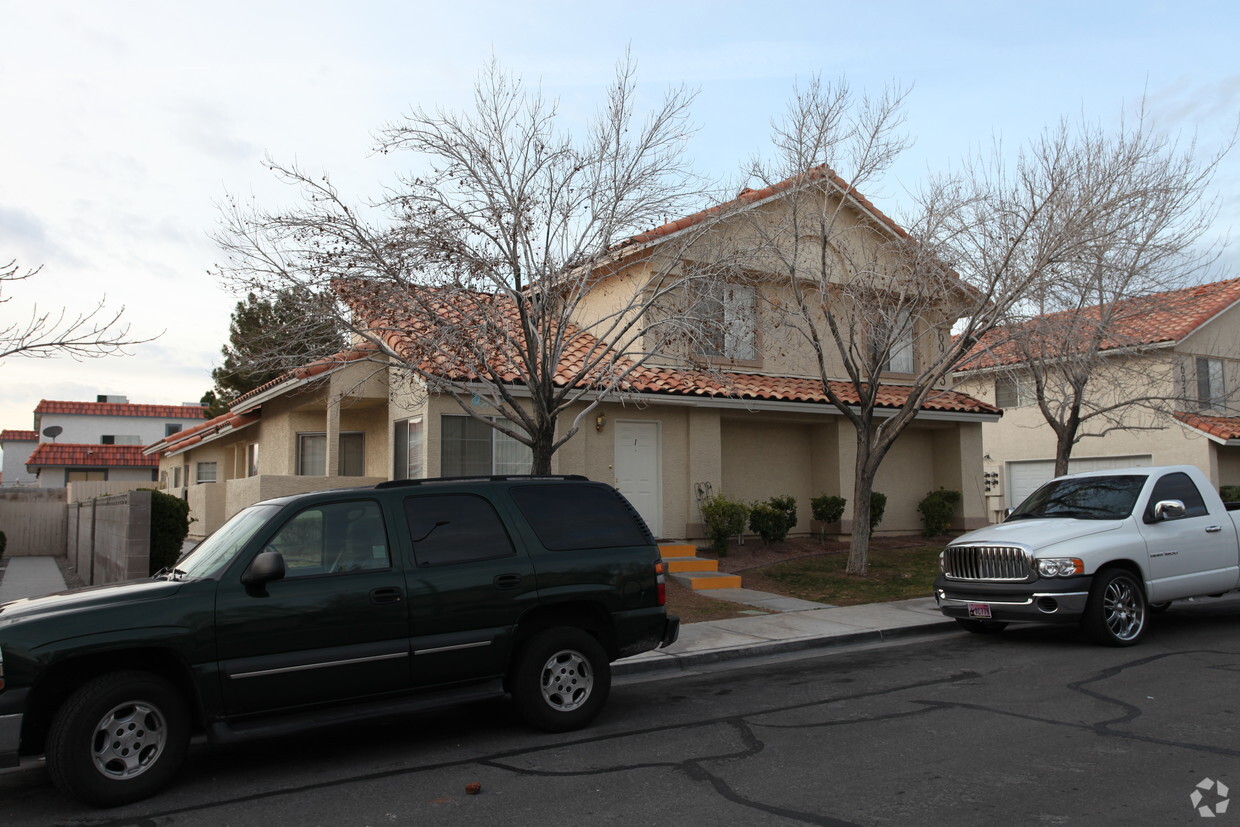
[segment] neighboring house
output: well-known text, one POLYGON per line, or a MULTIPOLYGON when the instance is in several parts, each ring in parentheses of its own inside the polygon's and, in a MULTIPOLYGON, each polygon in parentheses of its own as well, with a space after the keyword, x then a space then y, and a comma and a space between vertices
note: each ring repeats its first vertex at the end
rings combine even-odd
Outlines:
POLYGON ((6 430, 0 431, 0 449, 3 453, 3 467, 0 485, 8 487, 37 485, 37 475, 27 470, 25 462, 38 444, 38 432, 33 430, 6 430))
MULTIPOLYGON (((29 473, 37 477, 37 485, 42 488, 59 488, 76 481, 156 481, 157 462, 143 453, 143 445, 188 428, 203 419, 203 407, 196 405, 154 405, 129 403, 126 398, 100 396, 96 402, 42 400, 34 411, 36 441, 20 460, 29 473)), ((4 454, 6 472, 10 461, 7 449, 4 454)))
MULTIPOLYGON (((799 503, 797 533, 811 531, 809 499, 823 493, 852 497, 856 434, 825 397, 811 351, 764 315, 781 295, 777 280, 750 269, 748 284, 724 288, 716 303, 728 336, 697 354, 669 354, 628 374, 621 393, 598 406, 580 432, 553 455, 553 471, 579 474, 616 485, 633 503, 659 538, 701 538, 699 499, 713 492, 749 502, 791 493, 799 503), (715 370, 693 366, 706 358, 715 370)), ((530 450, 464 413, 452 398, 407 387, 397 373, 357 349, 292 372, 236 400, 228 414, 148 445, 147 454, 161 454, 160 481, 170 489, 184 489, 197 521, 192 531, 205 534, 248 503, 294 491, 401 478, 529 472, 530 450)), ((946 388, 930 399, 887 457, 874 487, 889 496, 882 532, 919 531, 918 501, 940 486, 964 493, 958 528, 984 525, 981 424, 999 419, 994 406, 946 388)), ((649 251, 720 211, 704 211, 641 234, 616 250, 599 303, 645 287, 649 251)), ((397 309, 371 305, 364 291, 341 290, 357 318, 384 331, 385 344, 404 359, 420 359, 417 327, 397 309)), ((895 407, 908 391, 900 382, 914 371, 918 354, 910 346, 893 361, 881 398, 895 407)), ((738 198, 761 219, 778 221, 782 184, 738 198)), ((870 222, 882 233, 904 232, 859 196, 850 202, 855 222, 870 222)), ((838 382, 833 387, 847 398, 854 390, 838 382)), ((571 410, 559 419, 563 429, 577 412, 571 410)), ((594 342, 582 334, 578 354, 594 342)), ((851 521, 843 521, 840 532, 852 532, 851 521)), ((604 312, 587 306, 582 313, 604 312)))
MULTIPOLYGON (((1187 464, 1201 468, 1217 486, 1240 483, 1240 291, 1240 279, 1232 279, 1120 302, 1115 322, 1101 350, 1104 360, 1090 381, 1088 400, 1101 404, 1137 394, 1163 398, 1162 413, 1148 407, 1124 409, 1119 427, 1102 436, 1084 436, 1073 449, 1068 472, 1148 465, 1187 464), (1141 386, 1133 389, 1134 376, 1141 386)), ((956 390, 1004 409, 1003 419, 982 426, 988 488, 988 510, 992 520, 1001 519, 1004 509, 1015 506, 1054 474, 1055 436, 1037 407, 1031 375, 1015 349, 1002 345, 1002 330, 979 343, 956 376, 956 390)), ((1097 315, 1097 307, 1077 312, 1097 315)), ((1100 420, 1082 430, 1098 430, 1100 420)))

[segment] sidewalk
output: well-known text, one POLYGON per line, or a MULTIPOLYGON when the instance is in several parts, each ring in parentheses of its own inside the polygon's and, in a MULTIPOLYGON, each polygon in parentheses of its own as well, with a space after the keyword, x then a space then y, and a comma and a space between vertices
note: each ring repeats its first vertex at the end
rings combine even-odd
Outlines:
MULTIPOLYGON (((717 590, 712 596, 735 600, 768 612, 762 615, 681 625, 679 640, 670 647, 627 658, 612 665, 612 673, 618 677, 665 671, 683 671, 700 666, 743 658, 759 657, 848 644, 877 643, 958 629, 954 621, 941 615, 930 597, 895 602, 836 607, 744 589, 717 590)), ((15 557, 0 559, 0 602, 48 594, 65 589, 65 583, 55 559, 46 557, 15 557)))

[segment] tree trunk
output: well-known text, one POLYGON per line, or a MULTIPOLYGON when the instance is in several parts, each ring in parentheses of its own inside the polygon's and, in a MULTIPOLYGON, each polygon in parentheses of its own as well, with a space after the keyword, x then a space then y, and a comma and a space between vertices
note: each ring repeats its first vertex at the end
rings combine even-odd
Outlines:
POLYGON ((853 512, 854 521, 846 573, 865 577, 868 573, 868 551, 870 535, 870 514, 871 490, 869 481, 863 482, 859 475, 853 491, 854 512, 853 512))
POLYGON ((531 446, 532 456, 530 473, 536 475, 551 475, 553 448, 556 422, 553 417, 549 424, 541 425, 533 436, 535 443, 531 446))

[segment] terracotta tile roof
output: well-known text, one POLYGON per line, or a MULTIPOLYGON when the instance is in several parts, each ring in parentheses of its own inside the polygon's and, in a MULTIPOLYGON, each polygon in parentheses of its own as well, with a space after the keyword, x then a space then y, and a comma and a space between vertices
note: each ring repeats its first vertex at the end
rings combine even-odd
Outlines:
POLYGON ((899 236, 908 238, 908 234, 902 227, 876 207, 866 197, 856 190, 850 190, 850 185, 828 166, 820 165, 800 175, 794 176, 766 187, 756 190, 745 188, 735 199, 662 225, 635 236, 618 246, 622 247, 633 244, 643 244, 655 241, 702 222, 710 218, 722 215, 741 206, 759 202, 794 188, 799 185, 821 180, 826 180, 899 236))
POLYGON ((197 406, 155 405, 142 404, 59 401, 42 400, 35 409, 34 414, 57 414, 103 416, 143 417, 169 419, 201 419, 205 416, 203 407, 197 406))
POLYGON ((1188 426, 1205 434, 1225 441, 1240 440, 1240 417, 1209 416, 1186 412, 1174 412, 1173 417, 1188 426))
MULTIPOLYGON (((1233 305, 1240 301, 1240 279, 1232 279, 1121 301, 1115 307, 1114 319, 1102 343, 1102 350, 1109 350, 1178 342, 1233 305)), ((1020 349, 1012 342, 1016 333, 1035 325, 1043 331, 1053 351, 1062 351, 1062 339, 1075 335, 1088 335, 1089 323, 1098 321, 1101 308, 1094 306, 1078 311, 1067 311, 1041 316, 1026 325, 995 330, 979 341, 961 363, 960 371, 977 370, 1020 363, 1023 359, 1020 349)))
POLYGON ((13 430, 8 429, 0 431, 0 441, 38 441, 38 432, 33 430, 13 430))
MULTIPOLYGON (((355 281, 337 286, 338 292, 363 322, 384 339, 400 358, 419 365, 424 370, 455 381, 474 381, 485 375, 506 383, 517 383, 521 377, 510 337, 517 336, 516 310, 509 299, 489 295, 424 289, 417 298, 458 324, 468 324, 475 318, 489 320, 491 332, 478 322, 476 336, 489 338, 494 344, 489 364, 482 366, 469 359, 469 354, 428 347, 424 315, 412 316, 398 299, 380 296, 378 290, 355 281), (495 331, 507 320, 508 329, 495 331)), ((631 393, 825 404, 827 400, 821 381, 815 378, 673 368, 646 364, 633 367, 630 361, 618 359, 619 372, 633 368, 618 386, 622 392, 631 393)), ((553 380, 560 388, 572 383, 601 388, 610 384, 601 372, 581 379, 586 362, 603 347, 595 337, 571 325, 563 334, 566 345, 553 380)), ((964 413, 998 413, 1000 409, 960 393, 941 390, 923 405, 923 409, 964 413)), ((908 397, 906 386, 882 385, 878 399, 879 407, 899 407, 908 397)), ((832 389, 847 402, 858 402, 858 395, 850 383, 832 382, 832 389)))
POLYGON ((245 406, 246 402, 262 394, 287 382, 305 380, 331 371, 350 363, 372 357, 376 352, 373 346, 366 345, 342 351, 325 358, 294 369, 238 397, 230 407, 234 412, 249 413, 245 406))
POLYGON ((152 468, 157 467, 157 460, 143 455, 143 447, 138 445, 101 445, 58 443, 40 443, 26 461, 27 468, 44 467, 141 467, 152 468))
POLYGON ((259 421, 261 410, 255 409, 244 414, 238 414, 230 411, 192 427, 171 435, 160 441, 144 448, 148 454, 159 451, 174 452, 186 449, 228 429, 238 429, 259 421))

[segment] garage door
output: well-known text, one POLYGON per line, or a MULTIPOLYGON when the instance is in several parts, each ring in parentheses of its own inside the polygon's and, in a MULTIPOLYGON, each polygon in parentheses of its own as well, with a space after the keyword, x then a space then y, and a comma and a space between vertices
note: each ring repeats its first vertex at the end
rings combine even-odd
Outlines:
MULTIPOLYGON (((1008 477, 1008 507, 1015 507, 1040 486, 1054 477, 1054 460, 1042 460, 1007 463, 1008 477)), ((1131 467, 1151 466, 1151 455, 1133 455, 1118 457, 1070 459, 1068 473, 1077 473, 1131 467)))

